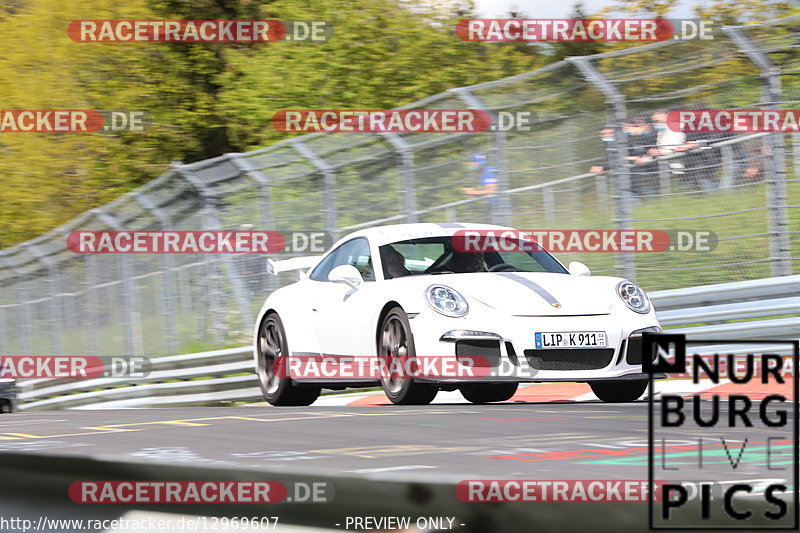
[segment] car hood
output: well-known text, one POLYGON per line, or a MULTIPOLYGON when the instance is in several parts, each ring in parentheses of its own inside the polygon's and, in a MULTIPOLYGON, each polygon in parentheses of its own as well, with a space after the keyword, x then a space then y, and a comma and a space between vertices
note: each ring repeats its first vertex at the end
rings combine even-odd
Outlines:
POLYGON ((611 313, 615 286, 619 280, 607 277, 585 277, 562 274, 515 272, 496 273, 446 274, 425 277, 427 284, 442 284, 452 287, 468 298, 476 300, 501 312, 519 316, 559 316, 582 315, 602 315, 611 313))

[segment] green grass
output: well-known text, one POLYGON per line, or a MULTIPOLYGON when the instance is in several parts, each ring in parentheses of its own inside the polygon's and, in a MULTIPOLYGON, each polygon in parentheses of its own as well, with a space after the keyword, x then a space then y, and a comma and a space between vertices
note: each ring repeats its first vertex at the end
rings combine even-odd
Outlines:
MULTIPOLYGON (((765 184, 758 183, 735 189, 638 199, 632 207, 633 228, 645 230, 684 230, 711 231, 720 240, 711 252, 668 251, 657 253, 632 253, 636 271, 635 281, 649 290, 656 290, 753 279, 773 276, 769 255, 767 188, 765 184)), ((558 215, 547 221, 541 216, 519 216, 514 218, 513 225, 521 229, 557 229, 614 228, 614 215, 610 203, 558 215)), ((609 274, 616 271, 617 253, 557 253, 562 262, 583 261, 597 274, 609 274)), ((800 198, 800 184, 795 182, 788 186, 788 205, 798 205, 800 198)), ((800 232, 800 219, 797 208, 789 208, 790 231, 800 232)), ((580 198, 586 205, 598 201, 591 189, 580 198)), ((793 256, 800 248, 800 235, 792 234, 793 256)))

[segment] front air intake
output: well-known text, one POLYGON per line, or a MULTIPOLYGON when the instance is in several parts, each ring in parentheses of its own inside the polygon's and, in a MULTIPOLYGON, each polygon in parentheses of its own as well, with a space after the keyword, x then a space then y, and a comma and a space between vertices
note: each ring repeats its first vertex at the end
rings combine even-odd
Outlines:
POLYGON ((491 340, 476 340, 465 339, 456 341, 455 352, 459 361, 466 358, 475 357, 472 366, 479 367, 499 367, 501 354, 499 341, 491 340))
POLYGON ((614 355, 614 349, 538 349, 536 350, 525 350, 524 353, 529 365, 533 368, 541 370, 594 370, 604 368, 610 364, 614 355))

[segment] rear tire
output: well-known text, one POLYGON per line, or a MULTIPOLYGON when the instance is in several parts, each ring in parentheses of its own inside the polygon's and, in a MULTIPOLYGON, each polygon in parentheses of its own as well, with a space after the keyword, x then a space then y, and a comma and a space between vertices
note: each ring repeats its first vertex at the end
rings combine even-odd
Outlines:
POLYGON ((256 371, 263 395, 268 403, 275 406, 307 406, 312 404, 320 394, 320 387, 310 386, 298 386, 291 381, 286 364, 286 357, 289 353, 285 331, 280 318, 275 312, 266 315, 261 324, 257 344, 257 366, 256 371))
POLYGON ((5 414, 12 413, 13 409, 11 401, 7 400, 0 400, 0 414, 5 414))
POLYGON ((594 394, 601 400, 608 403, 623 403, 632 402, 638 399, 647 389, 649 380, 622 380, 618 381, 602 381, 590 382, 589 384, 594 394))
MULTIPOLYGON (((406 313, 399 307, 394 307, 385 316, 382 322, 378 334, 378 355, 386 361, 387 365, 391 370, 393 363, 398 364, 404 369, 413 364, 416 356, 414 342, 409 322, 406 313)), ((435 384, 416 382, 414 377, 398 376, 381 378, 381 384, 387 397, 393 404, 402 405, 427 405, 436 397, 439 387, 435 384)))
POLYGON ((518 383, 500 383, 498 384, 477 384, 465 386, 460 388, 460 392, 465 399, 475 404, 480 404, 505 401, 511 399, 517 391, 518 383))

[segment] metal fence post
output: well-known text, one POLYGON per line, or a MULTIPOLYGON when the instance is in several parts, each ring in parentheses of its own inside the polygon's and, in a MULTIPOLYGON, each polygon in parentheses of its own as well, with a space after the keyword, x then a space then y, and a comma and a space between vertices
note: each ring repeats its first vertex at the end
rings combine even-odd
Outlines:
POLYGON ((595 176, 595 184, 597 203, 601 204, 608 201, 609 195, 608 180, 605 172, 601 172, 595 176))
POLYGON ((499 207, 497 217, 497 223, 501 225, 508 226, 512 226, 512 208, 511 195, 507 192, 510 188, 510 179, 508 173, 508 153, 506 147, 506 132, 498 128, 492 133, 492 137, 494 148, 494 159, 497 165, 498 181, 498 190, 499 196, 498 201, 499 207))
POLYGON ((17 314, 17 333, 23 340, 17 346, 27 355, 31 355, 33 346, 31 333, 33 322, 32 304, 30 301, 30 291, 28 285, 29 281, 26 274, 16 264, 12 267, 17 276, 17 297, 22 307, 21 312, 17 314))
MULTIPOLYGON (((227 156, 238 169, 256 182, 259 188, 259 198, 261 213, 261 226, 266 230, 277 230, 276 225, 272 215, 272 199, 271 182, 270 178, 259 169, 255 168, 249 159, 240 153, 228 153, 227 156)), ((266 283, 266 287, 268 291, 273 291, 279 288, 279 280, 274 276, 267 276, 266 283)))
POLYGON ((6 310, 9 306, 6 304, 2 304, 0 307, 0 353, 8 354, 12 352, 11 351, 9 341, 9 337, 8 332, 10 329, 6 321, 7 314, 6 310))
MULTIPOLYGON (((122 270, 122 292, 124 309, 122 310, 123 322, 125 333, 125 349, 127 355, 142 356, 144 351, 143 347, 142 332, 138 302, 136 297, 133 276, 133 268, 128 254, 119 254, 122 270)), ((112 229, 118 231, 125 230, 116 219, 101 208, 95 208, 91 212, 103 223, 112 229)))
POLYGON ((385 138, 395 150, 399 158, 399 172, 401 173, 404 192, 406 221, 410 223, 418 222, 414 161, 413 149, 402 137, 394 133, 382 133, 381 136, 385 138))
MULTIPOLYGON (((631 207, 633 198, 629 168, 626 158, 628 154, 628 142, 621 127, 626 119, 626 109, 624 97, 613 84, 608 81, 586 57, 571 57, 566 59, 572 62, 587 81, 596 86, 606 98, 615 132, 614 152, 609 159, 611 173, 616 176, 616 192, 612 197, 614 201, 615 211, 614 222, 619 230, 632 230, 632 211, 631 207)), ((623 277, 634 281, 635 273, 635 265, 634 258, 631 252, 618 252, 617 257, 617 267, 623 277)))
POLYGON ((672 177, 670 165, 668 161, 660 160, 658 162, 658 170, 659 192, 661 195, 671 194, 671 179, 672 177))
POLYGON ((24 246, 30 253, 36 257, 38 263, 45 267, 47 274, 47 279, 45 284, 48 288, 48 294, 47 298, 48 306, 48 332, 47 336, 49 340, 51 354, 56 355, 63 355, 64 346, 63 343, 63 329, 64 319, 59 300, 61 292, 59 270, 56 262, 50 258, 36 246, 26 242, 24 246))
MULTIPOLYGON (((190 183, 204 199, 203 220, 204 229, 214 229, 219 230, 223 229, 217 214, 216 199, 202 181, 194 175, 190 165, 185 165, 174 162, 172 166, 178 176, 190 183)), ((235 262, 230 254, 220 254, 222 262, 227 272, 233 295, 239 310, 243 332, 249 328, 249 324, 255 317, 251 315, 246 295, 239 271, 235 262)), ((222 306, 216 306, 216 311, 222 310, 222 306)))
MULTIPOLYGON (((497 115, 492 115, 491 138, 493 155, 492 159, 497 169, 497 199, 490 204, 493 223, 507 226, 511 224, 511 207, 510 196, 507 192, 510 188, 505 132, 499 126, 497 115)), ((449 89, 471 108, 483 111, 490 114, 490 109, 473 93, 467 87, 449 89)))
POLYGON ((725 145, 720 148, 722 160, 722 176, 720 180, 719 187, 721 189, 730 188, 734 183, 734 162, 733 151, 730 145, 725 145))
POLYGON ((555 222, 555 196, 552 188, 543 188, 542 191, 542 202, 544 213, 544 217, 545 221, 548 225, 555 222))
POLYGON ((290 140, 291 146, 301 155, 307 159, 322 173, 324 180, 324 207, 326 230, 332 235, 334 242, 338 237, 338 212, 335 193, 336 187, 336 174, 334 168, 330 165, 322 158, 317 155, 310 147, 299 140, 299 138, 294 138, 290 140))
POLYGON ((266 230, 275 230, 275 225, 271 211, 271 185, 269 177, 260 170, 254 167, 250 161, 240 153, 229 153, 225 155, 235 165, 237 169, 255 181, 258 185, 261 211, 262 227, 266 230))
POLYGON ((88 309, 86 311, 87 319, 89 323, 88 341, 89 353, 92 355, 100 355, 99 332, 99 317, 97 291, 97 281, 98 277, 97 270, 97 256, 94 254, 86 254, 84 257, 86 272, 84 279, 84 287, 88 309))
MULTIPOLYGON (((770 238, 770 257, 773 261, 772 267, 774 276, 790 275, 792 271, 786 178, 785 148, 783 134, 775 132, 768 135, 767 140, 771 153, 767 160, 767 192, 766 197, 770 238)), ((781 100, 781 72, 764 53, 745 35, 740 27, 725 27, 724 30, 731 39, 748 58, 759 68, 760 74, 765 83, 764 89, 768 106, 778 104, 781 100)))
MULTIPOLYGON (((32 350, 30 330, 32 322, 32 314, 30 308, 30 297, 27 285, 27 279, 25 273, 13 262, 0 257, 0 264, 5 265, 7 270, 12 273, 8 277, 16 282, 9 282, 14 284, 15 288, 17 304, 14 304, 22 309, 12 314, 14 327, 9 326, 12 321, 10 319, 8 329, 13 331, 16 339, 15 350, 21 354, 28 355, 32 355, 32 350)), ((4 347, 7 351, 10 344, 4 340, 4 347)))
MULTIPOLYGON (((162 290, 164 294, 162 299, 165 305, 164 326, 165 330, 166 346, 170 353, 177 353, 178 345, 176 318, 177 312, 175 282, 174 277, 174 259, 171 253, 160 253, 163 273, 160 277, 162 290)), ((162 230, 174 229, 171 217, 146 196, 143 192, 138 190, 133 193, 137 201, 159 219, 162 230)))

